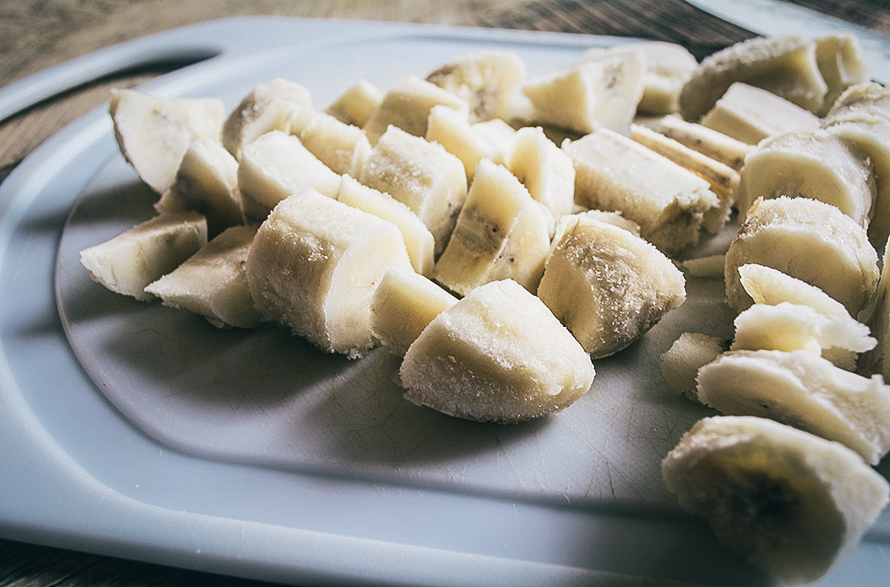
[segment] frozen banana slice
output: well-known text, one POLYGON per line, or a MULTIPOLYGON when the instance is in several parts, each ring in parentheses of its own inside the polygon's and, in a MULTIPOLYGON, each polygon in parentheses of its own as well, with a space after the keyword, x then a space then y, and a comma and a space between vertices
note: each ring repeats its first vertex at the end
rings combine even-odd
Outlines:
POLYGON ((766 90, 738 82, 733 84, 717 102, 701 119, 701 124, 738 140, 753 145, 772 135, 798 130, 811 131, 818 129, 821 120, 810 112, 766 90))
POLYGON ((421 79, 410 75, 386 93, 381 103, 365 124, 364 128, 373 146, 390 126, 394 126, 414 136, 425 137, 430 110, 436 105, 444 105, 459 110, 468 111, 469 105, 463 98, 430 82, 421 79))
POLYGON ((311 109, 311 95, 304 86, 282 78, 276 78, 269 82, 259 84, 249 93, 242 100, 229 114, 224 123, 222 131, 222 143, 237 159, 241 159, 241 153, 245 146, 262 135, 274 130, 282 131, 286 133, 291 132, 291 122, 296 110, 311 109))
POLYGON ((364 78, 349 88, 327 107, 326 113, 347 124, 363 128, 372 115, 379 107, 383 99, 383 92, 364 78))
POLYGON ((143 181, 159 194, 165 192, 173 182, 185 152, 194 141, 205 137, 219 141, 225 114, 223 102, 217 99, 160 98, 131 90, 116 90, 112 91, 109 109, 116 141, 122 154, 143 181))
POLYGON ((719 198, 719 204, 706 212, 701 225, 708 231, 716 235, 728 220, 736 200, 736 192, 741 177, 737 171, 650 128, 632 123, 630 137, 651 150, 667 158, 708 181, 712 192, 719 198))
POLYGON ((347 174, 358 177, 362 168, 370 153, 371 146, 364 132, 361 128, 343 123, 330 115, 322 114, 316 114, 302 129, 299 134, 303 146, 329 168, 339 175, 347 174))
POLYGON ((401 266, 393 266, 386 273, 377 288, 371 302, 371 312, 370 327, 373 335, 385 346, 395 353, 404 356, 410 346, 434 318, 457 302, 457 298, 427 278, 401 266))
POLYGON ((426 140, 442 145, 447 151, 460 159, 463 164, 468 182, 472 182, 477 164, 483 159, 489 159, 493 161, 503 160, 504 154, 468 121, 466 113, 446 106, 438 105, 431 108, 427 126, 426 140))
POLYGON ((660 358, 662 374, 669 387, 675 394, 684 396, 693 401, 698 402, 697 382, 696 378, 700 368, 714 361, 722 354, 727 351, 728 341, 722 338, 708 335, 702 333, 684 332, 674 342, 671 346, 660 358))
POLYGON ((840 368, 815 354, 802 350, 789 352, 778 350, 733 350, 700 369, 697 377, 699 401, 729 415, 745 415, 769 418, 827 439, 839 442, 857 453, 870 464, 876 465, 890 449, 890 429, 885 425, 890 417, 890 389, 879 375, 867 378, 840 368))
POLYGON ((545 135, 541 127, 524 127, 515 133, 514 145, 505 165, 527 188, 532 198, 545 206, 550 212, 552 220, 549 232, 553 234, 556 222, 562 217, 572 213, 574 208, 574 190, 575 172, 573 160, 545 135))
POLYGON ((867 113, 885 118, 890 117, 890 88, 876 82, 864 81, 847 87, 835 101, 825 117, 831 121, 841 121, 846 120, 848 116, 855 121, 867 113))
POLYGON ((627 133, 643 91, 643 79, 645 71, 645 59, 641 50, 629 53, 609 55, 579 62, 566 71, 542 79, 532 80, 524 84, 522 90, 533 106, 532 123, 559 128, 581 134, 589 133, 598 128, 606 128, 622 133, 627 133))
POLYGON ((214 236, 231 226, 246 224, 245 208, 238 185, 237 176, 238 164, 234 157, 217 141, 205 138, 192 143, 184 155, 174 181, 155 206, 159 213, 167 212, 193 210, 203 214, 207 221, 209 235, 214 236))
POLYGON ((517 130, 513 128, 510 124, 501 119, 491 119, 491 120, 475 123, 472 125, 475 130, 494 145, 501 154, 503 158, 496 158, 492 160, 496 163, 504 163, 506 158, 512 151, 515 140, 517 130))
POLYGON ((685 121, 677 116, 670 115, 662 118, 655 129, 665 135, 696 151, 712 159, 720 162, 737 171, 741 170, 744 165, 746 155, 755 147, 702 125, 685 121))
POLYGON ((245 267, 250 247, 257 230, 257 225, 230 226, 175 269, 147 286, 144 291, 160 298, 164 305, 187 310, 203 316, 211 323, 218 327, 254 328, 261 323, 261 315, 254 307, 248 286, 245 267))
POLYGON ((589 356, 539 299, 511 279, 480 286, 432 320, 407 351, 400 369, 401 384, 406 390, 405 397, 412 402, 457 417, 483 422, 514 423, 540 417, 567 407, 587 392, 593 382, 595 371, 589 356))
POLYGON ((884 261, 881 272, 880 281, 873 305, 866 319, 866 323, 877 340, 877 344, 874 348, 862 355, 858 365, 858 372, 865 375, 881 374, 886 380, 890 380, 890 270, 889 265, 890 245, 885 245, 883 252, 884 261))
POLYGON ((680 96, 680 113, 684 119, 695 122, 708 112, 733 83, 742 82, 770 91, 811 112, 816 112, 821 108, 828 89, 818 66, 815 41, 797 36, 788 35, 755 38, 738 43, 705 58, 685 85, 680 96))
POLYGON ((427 75, 426 80, 463 98, 469 105, 468 113, 470 122, 478 122, 495 118, 506 119, 510 117, 512 100, 525 76, 525 64, 517 54, 509 51, 481 51, 460 56, 450 62, 443 65, 427 75))
POLYGON ((806 198, 782 198, 756 201, 749 209, 747 217, 730 245, 726 256, 725 277, 727 298, 731 307, 740 312, 751 305, 752 300, 740 282, 739 267, 749 263, 765 265, 817 287, 842 304, 852 316, 856 316, 865 306, 877 285, 878 277, 877 254, 868 241, 865 229, 837 208, 823 202, 806 198))
POLYGON ((560 237, 549 258, 537 294, 594 359, 608 356, 623 349, 644 334, 668 312, 685 302, 685 280, 682 273, 664 254, 641 238, 615 225, 599 221, 588 215, 580 214, 565 221, 560 237))
POLYGON ((363 184, 390 195, 407 206, 418 215, 433 235, 435 240, 435 255, 440 254, 447 243, 467 194, 467 180, 462 161, 439 145, 429 142, 420 136, 414 136, 392 125, 374 146, 358 180, 363 184))
POLYGON ((851 450, 842 445, 767 419, 752 417, 721 416, 699 420, 662 462, 662 472, 666 487, 677 496, 681 507, 706 518, 721 544, 786 584, 801 584, 815 581, 826 574, 835 562, 856 546, 887 504, 890 488, 886 480, 851 450))
POLYGON ((817 64, 828 89, 821 108, 816 114, 823 116, 830 110, 835 101, 848 87, 869 81, 868 70, 858 38, 855 34, 830 34, 815 39, 817 64))
POLYGON ((207 227, 205 218, 195 211, 165 213, 148 220, 109 240, 81 251, 81 262, 90 273, 92 279, 114 292, 134 297, 141 301, 154 301, 155 296, 145 291, 146 286, 173 270, 207 243, 207 227))
POLYGON ((448 244, 435 266, 432 278, 459 295, 466 295, 475 287, 492 281, 510 278, 533 292, 537 288, 550 247, 547 217, 539 203, 533 200, 524 186, 507 169, 488 160, 483 160, 478 165, 476 174, 448 244))
POLYGON ((411 268, 401 233, 396 225, 307 188, 304 192, 289 197, 279 203, 259 229, 249 253, 246 266, 249 289, 256 307, 267 320, 282 324, 298 335, 305 337, 322 351, 340 353, 352 358, 360 357, 375 344, 370 328, 370 303, 378 284, 388 269, 395 265, 411 268))
POLYGON ((672 255, 689 246, 697 243, 705 214, 720 204, 707 181, 684 168, 627 137, 606 129, 601 129, 575 141, 565 141, 561 147, 574 161, 576 174, 575 183, 575 202, 585 207, 609 211, 620 211, 624 216, 640 225, 642 236, 668 255, 672 255))
POLYGON ((865 153, 832 133, 818 130, 783 133, 765 139, 747 156, 745 167, 742 171, 738 199, 739 218, 743 222, 750 205, 759 198, 769 199, 781 196, 811 198, 834 205, 863 227, 868 226, 875 194, 872 163, 865 153))
POLYGON ((305 147, 297 136, 278 131, 271 131, 252 142, 243 150, 238 169, 238 181, 242 195, 268 210, 273 208, 282 200, 295 193, 301 192, 310 187, 331 198, 336 198, 340 187, 340 175, 326 166, 305 147))
POLYGON ((673 113, 679 111, 679 96, 683 86, 692 75, 698 66, 698 62, 690 52, 680 45, 673 43, 658 41, 648 41, 623 44, 607 48, 593 48, 586 50, 581 59, 595 59, 612 54, 624 54, 641 50, 645 61, 645 71, 643 79, 643 92, 638 105, 638 112, 656 115, 673 113))
POLYGON ((394 199, 390 195, 361 184, 350 176, 346 175, 342 179, 338 199, 344 203, 392 222, 398 226, 402 234, 412 266, 417 273, 427 276, 431 274, 434 266, 434 237, 417 215, 404 204, 394 199))

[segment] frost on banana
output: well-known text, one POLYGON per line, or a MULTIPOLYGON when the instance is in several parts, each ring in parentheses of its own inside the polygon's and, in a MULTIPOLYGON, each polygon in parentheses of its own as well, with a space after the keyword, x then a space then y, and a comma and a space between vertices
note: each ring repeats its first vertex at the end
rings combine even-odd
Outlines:
POLYGON ((383 94, 381 90, 363 78, 348 89, 336 99, 325 109, 326 113, 347 124, 362 128, 366 125, 371 116, 379 107, 383 99, 383 94))
POLYGON ((260 324, 261 315, 254 307, 248 286, 245 265, 250 247, 257 230, 256 224, 229 227, 175 269, 147 286, 144 291, 160 298, 165 306, 188 310, 205 317, 209 322, 219 327, 229 326, 243 328, 254 328, 260 324))
POLYGON ((885 479, 870 467, 853 451, 842 445, 767 419, 748 416, 720 416, 702 419, 686 434, 662 462, 662 472, 666 487, 676 495, 682 508, 704 517, 725 546, 786 584, 799 584, 815 581, 826 574, 835 562, 856 545, 887 504, 890 487, 885 479))
POLYGON ((687 120, 695 122, 708 112, 733 83, 741 82, 767 90, 811 112, 816 112, 821 108, 828 88, 818 67, 815 41, 800 36, 782 36, 760 37, 737 43, 705 58, 684 86, 680 96, 680 114, 687 120))
POLYGON ((563 409, 586 393, 593 382, 595 371, 589 356, 574 338, 538 298, 511 279, 480 286, 432 320, 408 349, 400 369, 400 378, 407 400, 453 416, 477 421, 511 423, 529 420, 563 409))
POLYGON ((448 241, 467 194, 467 181, 463 163, 440 145, 428 142, 421 136, 415 136, 391 125, 373 148, 358 179, 363 184, 390 195, 407 206, 418 215, 433 235, 435 240, 435 254, 440 254, 448 241))
POLYGON ((625 348, 645 333, 669 311, 680 306, 686 297, 684 276, 671 260, 652 245, 628 231, 585 214, 564 218, 538 290, 538 295, 594 359, 608 356, 625 348))
POLYGON ((739 266, 752 263, 770 267, 817 287, 842 304, 852 316, 856 316, 865 306, 877 285, 878 277, 877 254, 870 244, 864 228, 835 207, 820 201, 804 198, 789 198, 785 196, 770 200, 759 200, 749 208, 747 217, 729 247, 726 257, 725 275, 727 299, 731 307, 740 312, 753 303, 740 281, 739 266))
POLYGON ((121 153, 143 181, 159 194, 165 192, 173 182, 183 156, 190 145, 198 139, 207 138, 219 141, 225 113, 222 101, 214 98, 202 99, 173 98, 169 99, 152 96, 132 90, 113 90, 108 110, 113 123, 114 134, 121 153))
POLYGON ((468 105, 468 115, 470 122, 479 122, 497 118, 506 120, 511 117, 511 109, 514 96, 525 76, 526 69, 525 64, 519 56, 510 51, 481 51, 460 56, 436 69, 427 75, 426 80, 462 98, 468 105))
POLYGON ((624 216, 640 225, 642 236, 669 256, 697 243, 705 214, 721 205, 718 198, 711 190, 707 181, 629 138, 607 129, 600 129, 578 140, 564 142, 562 148, 574 161, 576 174, 575 183, 575 202, 587 208, 621 212, 624 216))
POLYGON ((133 297, 141 301, 154 301, 157 297, 145 291, 145 287, 174 269, 207 244, 207 226, 205 218, 195 211, 166 213, 156 216, 109 240, 81 251, 81 262, 90 273, 92 279, 114 292, 133 297))
POLYGON ((662 374, 668 386, 675 394, 684 396, 694 402, 698 402, 697 379, 698 371, 704 366, 714 361, 722 354, 728 350, 729 340, 701 333, 684 332, 674 341, 669 349, 661 355, 660 360, 662 374))
POLYGON ((510 278, 533 293, 537 288, 550 247, 547 216, 542 206, 531 198, 527 189, 504 167, 484 159, 477 167, 476 175, 446 247, 436 264, 433 274, 435 280, 460 295, 466 295, 474 288, 485 283, 510 278))
POLYGON ((283 325, 296 334, 306 338, 323 351, 340 353, 357 359, 375 344, 370 329, 370 303, 376 288, 386 271, 394 264, 411 268, 401 233, 396 225, 307 188, 304 192, 293 195, 280 202, 259 229, 249 253, 246 268, 249 288, 256 307, 266 319, 283 325))

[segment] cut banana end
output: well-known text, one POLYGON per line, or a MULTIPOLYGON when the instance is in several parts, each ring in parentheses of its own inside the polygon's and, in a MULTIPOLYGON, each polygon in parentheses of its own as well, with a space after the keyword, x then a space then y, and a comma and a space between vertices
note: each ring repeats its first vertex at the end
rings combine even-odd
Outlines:
POLYGON ((816 114, 823 116, 829 111, 838 97, 849 87, 869 80, 868 68, 865 62, 861 47, 857 36, 853 34, 833 34, 816 38, 816 54, 818 66, 828 88, 822 107, 816 114))
POLYGON ((367 80, 362 79, 348 89, 326 108, 326 113, 347 124, 363 128, 382 102, 383 98, 383 92, 367 80))
POLYGON ((741 170, 744 165, 746 155, 752 150, 753 146, 702 125, 685 121, 678 116, 670 115, 660 119, 655 129, 668 137, 673 139, 690 148, 737 171, 741 170))
POLYGON ((316 114, 302 129, 299 134, 300 139, 306 149, 314 155, 331 170, 340 175, 349 174, 357 178, 370 153, 371 146, 362 128, 346 124, 329 115, 323 114, 316 114))
POLYGON ((857 544, 888 502, 889 484, 854 452, 841 445, 763 418, 726 416, 702 419, 688 432, 662 462, 662 474, 668 489, 677 495, 681 507, 706 518, 718 538, 726 547, 786 584, 800 584, 815 581, 826 574, 835 562, 857 544))
POLYGON ((699 402, 697 387, 697 375, 700 368, 714 361, 722 354, 728 350, 729 340, 700 333, 684 332, 678 337, 667 351, 661 355, 660 360, 662 374, 668 386, 675 394, 684 396, 694 402, 699 402))
POLYGON ((504 153, 481 133, 469 122, 466 112, 459 111, 447 106, 438 105, 431 108, 427 126, 426 140, 442 145, 447 151, 460 159, 464 165, 467 180, 471 183, 475 173, 475 169, 481 160, 503 161, 504 153))
POLYGON ((142 180, 159 194, 165 192, 173 182, 183 156, 190 145, 198 139, 207 138, 219 141, 225 113, 222 101, 217 99, 162 98, 140 93, 133 90, 112 90, 109 111, 113 124, 114 134, 121 152, 142 180))

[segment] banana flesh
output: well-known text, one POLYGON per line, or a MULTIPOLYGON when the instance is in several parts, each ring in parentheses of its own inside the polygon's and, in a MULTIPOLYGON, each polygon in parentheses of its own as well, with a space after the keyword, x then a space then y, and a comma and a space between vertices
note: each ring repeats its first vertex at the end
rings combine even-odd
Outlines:
POLYGON ((211 323, 218 327, 254 328, 261 323, 261 315, 254 307, 247 281, 245 265, 250 247, 257 230, 257 225, 243 225, 227 228, 174 270, 146 287, 145 291, 161 299, 166 306, 188 310, 204 317, 211 323))
POLYGON ((816 112, 821 108, 828 88, 818 67, 815 41, 797 36, 788 35, 756 38, 738 43, 705 58, 684 86, 680 96, 680 113, 684 119, 696 122, 709 111, 733 83, 741 82, 765 89, 811 112, 816 112))
POLYGON ((608 356, 625 348, 656 324, 667 312, 680 306, 686 298, 684 277, 671 260, 645 240, 619 227, 582 214, 565 220, 547 263, 537 294, 594 359, 608 356))
POLYGON ((299 134, 300 139, 304 147, 335 173, 339 175, 348 174, 357 178, 371 151, 371 145, 364 132, 361 128, 346 124, 329 115, 318 113, 303 127, 299 134))
POLYGON ((660 358, 661 371, 667 385, 675 394, 684 396, 694 402, 698 402, 697 379, 698 371, 707 364, 711 363, 728 350, 728 341, 722 338, 708 335, 702 333, 684 332, 673 342, 671 346, 660 358))
POLYGON ((595 372, 590 358, 572 336, 539 299, 511 279, 483 284, 434 318, 409 348, 400 367, 400 378, 408 400, 450 415, 471 420, 504 423, 521 422, 563 409, 586 393, 593 381, 595 372))
POLYGON ((249 252, 246 269, 250 294, 265 320, 279 323, 308 340, 323 351, 340 353, 352 358, 360 357, 375 344, 370 328, 370 303, 377 285, 390 267, 396 265, 412 268, 401 233, 396 225, 321 194, 310 187, 303 192, 292 195, 279 203, 259 229, 249 252))
POLYGON ((825 116, 839 96, 849 87, 869 81, 868 67, 865 62, 860 43, 857 36, 852 34, 831 34, 815 38, 817 64, 828 89, 821 108, 816 113, 820 116, 825 116))
POLYGON ((194 211, 165 213, 154 217, 109 240, 81 251, 81 262, 90 273, 92 279, 114 292, 133 297, 141 301, 154 301, 157 297, 145 291, 146 286, 170 272, 208 243, 206 218, 194 211))
POLYGON ((770 420, 754 417, 721 416, 702 419, 686 434, 662 462, 663 478, 669 490, 676 494, 682 507, 706 518, 720 541, 731 550, 787 585, 816 581, 827 573, 835 562, 857 544, 888 502, 889 484, 853 451, 839 444, 770 420))
POLYGON ((463 164, 468 182, 472 182, 476 167, 481 160, 503 161, 504 155, 497 146, 490 141, 471 124, 467 118, 466 113, 454 109, 447 106, 437 105, 430 110, 425 140, 442 145, 446 150, 460 159, 463 164))
POLYGON ((780 196, 812 198, 835 206, 865 228, 869 224, 875 193, 874 175, 871 160, 864 152, 834 134, 821 130, 806 132, 787 132, 764 139, 747 157, 738 193, 739 218, 743 222, 748 208, 758 198, 768 199, 780 196))
POLYGON ((877 286, 878 275, 877 254, 868 241, 865 229, 835 207, 815 199, 781 197, 769 200, 759 200, 753 204, 726 254, 725 278, 727 299, 731 307, 740 312, 751 305, 752 300, 740 282, 739 266, 752 263, 768 266, 817 287, 842 304, 852 316, 856 316, 865 306, 877 286))
POLYGON ((325 109, 326 113, 347 124, 362 128, 366 125, 371 116, 379 107, 383 99, 383 93, 375 86, 365 79, 361 79, 348 89, 336 99, 325 109))
POLYGON ((433 319, 441 313, 455 304, 457 299, 441 287, 425 277, 399 266, 393 266, 385 274, 376 289, 370 305, 371 316, 370 327, 374 337, 396 354, 404 356, 410 346, 433 319))
POLYGON ((744 165, 746 155, 752 150, 753 146, 702 125, 685 121, 673 114, 660 119, 655 129, 659 132, 698 152, 739 172, 744 165))
POLYGON ((116 90, 112 91, 109 109, 115 138, 122 154, 143 181, 159 194, 163 194, 173 183, 182 159, 189 146, 198 139, 207 138, 219 141, 225 113, 222 101, 217 99, 162 98, 148 95, 132 90, 116 90))
POLYGON ((877 345, 861 357, 858 366, 858 372, 867 375, 879 374, 890 381, 890 269, 887 263, 889 247, 885 244, 883 259, 885 259, 881 272, 880 280, 874 303, 866 320, 866 324, 877 339, 877 345))

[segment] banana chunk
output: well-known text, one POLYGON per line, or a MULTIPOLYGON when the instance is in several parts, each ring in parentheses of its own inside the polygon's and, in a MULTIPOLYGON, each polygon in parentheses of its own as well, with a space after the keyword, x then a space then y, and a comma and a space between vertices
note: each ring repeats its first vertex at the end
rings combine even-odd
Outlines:
POLYGON ((726 92, 717 102, 701 119, 701 124, 738 140, 753 145, 772 135, 799 130, 812 131, 818 129, 821 120, 810 112, 771 92, 744 83, 736 82, 730 86, 726 92))
POLYGON ((297 136, 276 130, 263 135, 246 146, 242 153, 238 168, 238 181, 242 195, 269 211, 281 201, 291 195, 302 191, 310 187, 331 198, 336 198, 339 191, 341 176, 325 165, 306 148, 297 136))
POLYGON ((445 150, 459 158, 463 164, 468 182, 472 182, 476 167, 481 160, 488 159, 495 161, 503 161, 504 155, 500 149, 475 128, 468 120, 466 112, 462 112, 444 105, 438 105, 431 108, 427 126, 426 140, 442 145, 445 150))
POLYGON ((684 396, 694 402, 699 402, 697 387, 697 373, 702 367, 713 362, 721 355, 728 350, 728 341, 722 338, 708 335, 702 333, 684 332, 673 342, 671 346, 660 358, 661 372, 668 386, 675 394, 684 396))
POLYGON ((705 58, 684 86, 680 96, 680 113, 684 119, 695 122, 708 112, 733 83, 742 82, 765 89, 811 112, 816 112, 821 108, 828 88, 818 67, 815 41, 797 36, 786 35, 755 38, 738 43, 705 58))
POLYGON ((469 121, 473 123, 497 118, 506 119, 510 118, 513 99, 526 73, 525 63, 516 53, 508 51, 481 51, 460 56, 450 62, 443 65, 427 75, 426 80, 457 95, 466 101, 469 107, 468 112, 469 121))
POLYGON ((864 228, 835 207, 820 201, 804 198, 783 197, 757 201, 749 208, 747 217, 730 245, 726 255, 725 278, 727 299, 731 307, 740 312, 753 303, 740 281, 739 267, 749 263, 765 265, 817 287, 842 304, 852 316, 856 316, 865 306, 877 286, 878 276, 877 255, 869 242, 864 228))
POLYGON ((222 101, 214 98, 204 99, 173 98, 169 99, 152 96, 132 90, 116 90, 112 91, 109 109, 116 141, 123 156, 132 166, 141 179, 157 193, 163 194, 173 182, 185 152, 194 141, 204 137, 219 141, 225 113, 222 101))
MULTIPOLYGON (((890 267, 890 262, 884 261, 881 272, 880 281, 874 303, 867 318, 866 323, 877 340, 877 344, 874 348, 862 355, 858 365, 858 372, 866 375, 881 374, 886 380, 890 380, 890 267)), ((890 244, 884 246, 883 259, 887 260, 890 252, 890 244)))
POLYGON ((291 133, 292 120, 300 110, 311 110, 311 94, 304 86, 282 78, 276 78, 269 82, 257 85, 229 114, 224 123, 222 131, 222 144, 239 160, 244 147, 262 135, 274 130, 291 133))
POLYGON ((732 350, 700 369, 697 378, 699 400, 727 415, 747 415, 768 418, 843 444, 857 453, 870 464, 876 465, 890 449, 890 428, 886 424, 890 416, 890 388, 879 375, 867 378, 840 368, 815 354, 804 351, 764 350, 732 350))
POLYGON ((547 216, 542 206, 532 198, 517 178, 504 167, 484 159, 478 165, 476 174, 449 241, 434 269, 433 278, 444 286, 461 295, 465 295, 478 286, 488 282, 510 278, 533 292, 537 289, 550 248, 547 216))
POLYGON ((400 266, 393 266, 386 273, 375 291, 370 307, 371 313, 370 327, 373 335, 385 346, 398 355, 404 356, 410 346, 433 319, 441 313, 455 304, 458 300, 444 289, 427 278, 400 266))
POLYGON ((496 147, 501 156, 491 159, 496 163, 504 163, 506 159, 512 151, 515 141, 517 130, 503 119, 493 119, 485 121, 471 124, 475 130, 496 147))
POLYGON ((366 125, 371 116, 379 107, 383 99, 383 92, 378 88, 365 79, 361 79, 343 93, 326 108, 325 112, 344 123, 362 128, 366 125))
POLYGON ((166 213, 156 216, 109 240, 81 251, 81 262, 90 273, 92 279, 114 292, 133 297, 141 301, 152 301, 158 298, 145 291, 146 286, 170 272, 207 244, 207 226, 205 218, 195 211, 166 213))
POLYGON ((643 79, 645 71, 645 59, 641 50, 628 53, 609 54, 595 59, 587 59, 579 62, 567 70, 542 79, 531 80, 524 84, 522 90, 530 101, 533 109, 531 123, 550 126, 586 135, 598 128, 605 128, 626 134, 632 121, 643 92, 643 79))
POLYGON ((175 269, 147 286, 145 291, 161 299, 164 305, 191 311, 205 317, 208 321, 218 327, 254 328, 261 323, 261 315, 254 307, 247 281, 245 266, 250 247, 257 230, 257 225, 230 226, 175 269))
POLYGON ((662 462, 662 474, 668 489, 676 495, 682 508, 704 517, 725 546, 786 584, 799 584, 815 581, 826 574, 835 562, 856 546, 887 503, 890 487, 885 479, 865 463, 856 453, 842 445, 763 418, 723 416, 702 419, 688 432, 662 462))
POLYGON ((816 114, 823 116, 829 111, 838 97, 849 87, 869 81, 868 67, 864 60, 861 46, 858 37, 854 34, 831 34, 816 38, 816 55, 818 67, 828 88, 822 107, 816 114))
POLYGON ((769 199, 781 196, 810 198, 834 205, 862 226, 868 227, 875 194, 874 174, 870 159, 864 152, 834 134, 822 130, 781 133, 764 140, 746 157, 745 167, 742 171, 738 199, 739 218, 743 222, 748 208, 758 198, 769 199))
POLYGON ((351 358, 359 358, 375 344, 370 328, 370 305, 375 289, 388 269, 395 265, 411 268, 401 233, 396 225, 307 188, 304 192, 289 197, 279 203, 259 229, 249 253, 246 267, 249 289, 256 307, 266 319, 286 326, 324 351, 344 354, 351 358))
POLYGON ((685 302, 685 280, 682 273, 668 258, 652 245, 628 231, 584 214, 566 218, 538 288, 538 295, 594 359, 608 356, 623 349, 644 334, 668 312, 685 302))
POLYGON ((706 180, 627 137, 606 129, 600 129, 578 140, 564 142, 562 147, 575 163, 575 202, 584 207, 609 211, 620 211, 624 216, 640 225, 642 236, 668 255, 672 255, 698 242, 705 214, 719 205, 719 201, 706 180))
POLYGON ((237 175, 238 163, 230 153, 218 142, 207 138, 197 140, 191 144, 185 153, 173 183, 154 206, 159 213, 192 210, 196 211, 204 215, 207 221, 209 235, 214 236, 229 227, 247 223, 247 212, 238 186, 237 175))
POLYGON ((312 117, 302 129, 299 134, 303 146, 329 168, 339 175, 347 174, 358 177, 362 168, 370 153, 371 146, 362 128, 346 124, 329 115, 319 113, 312 117))
POLYGON ((373 148, 358 179, 363 184, 390 195, 407 206, 418 215, 434 236, 436 256, 442 253, 451 234, 467 194, 467 180, 463 164, 459 159, 441 146, 427 141, 421 136, 415 136, 391 125, 373 148))
POLYGON ((539 299, 511 279, 480 286, 432 320, 407 351, 400 369, 401 382, 408 400, 450 415, 471 420, 504 423, 520 422, 543 416, 567 407, 587 392, 593 382, 595 371, 589 356, 539 299))
POLYGON ((702 125, 685 121, 673 114, 660 119, 655 130, 712 159, 720 162, 737 171, 741 170, 744 165, 746 155, 752 150, 753 146, 702 125))
POLYGON ((642 52, 645 65, 643 81, 643 92, 637 108, 639 112, 654 115, 674 113, 679 110, 679 96, 683 86, 690 78, 698 66, 698 62, 690 52, 680 45, 673 43, 658 41, 647 41, 622 44, 607 48, 594 47, 585 51, 581 59, 597 59, 608 55, 632 53, 638 51, 642 52))

